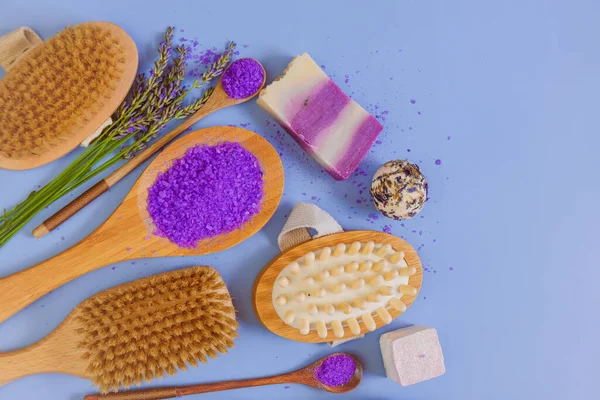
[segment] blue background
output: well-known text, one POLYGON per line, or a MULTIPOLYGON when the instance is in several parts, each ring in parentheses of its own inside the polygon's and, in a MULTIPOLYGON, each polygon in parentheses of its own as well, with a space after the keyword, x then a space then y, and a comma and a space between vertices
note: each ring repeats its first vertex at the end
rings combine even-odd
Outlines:
MULTIPOLYGON (((600 68, 598 45, 600 6, 599 1, 370 1, 128 1, 32 0, 21 2, 1 0, 0 34, 26 24, 47 39, 68 24, 104 19, 121 25, 136 41, 144 68, 148 67, 166 25, 176 25, 179 37, 197 38, 201 46, 223 48, 227 39, 237 40, 241 56, 253 57, 265 64, 269 80, 279 74, 293 56, 308 51, 347 93, 382 119, 386 129, 361 166, 365 174, 337 183, 321 170, 252 102, 211 115, 196 127, 240 123, 266 137, 282 154, 286 175, 285 193, 274 217, 259 234, 227 251, 210 256, 125 262, 90 273, 51 293, 0 325, 0 351, 12 350, 36 342, 54 329, 80 301, 104 289, 156 273, 199 264, 209 264, 219 269, 235 298, 241 324, 235 348, 230 353, 200 367, 151 385, 172 385, 261 376, 293 370, 331 352, 327 346, 296 343, 271 334, 259 324, 252 310, 251 289, 255 276, 277 252, 276 236, 292 206, 299 201, 312 201, 334 215, 346 229, 389 229, 417 247, 425 267, 423 288, 412 308, 389 326, 338 349, 357 353, 367 369, 362 385, 345 399, 593 399, 598 393, 600 270, 596 251, 600 234, 598 169, 600 68), (378 344, 380 333, 415 323, 437 327, 448 371, 440 378, 403 388, 385 377, 378 344), (430 182, 430 200, 420 216, 402 224, 377 215, 366 193, 359 193, 381 163, 399 157, 418 163, 430 182)), ((36 241, 30 230, 71 198, 64 199, 42 213, 0 251, 0 275, 10 274, 44 260, 78 242, 111 214, 141 172, 141 168, 54 233, 36 241)), ((50 374, 24 378, 0 388, 0 399, 78 399, 94 390, 88 381, 70 376, 50 374)), ((9 208, 63 169, 75 153, 49 165, 27 172, 0 171, 0 206, 9 208)), ((276 386, 189 397, 208 399, 296 399, 336 397, 304 386, 276 386)))

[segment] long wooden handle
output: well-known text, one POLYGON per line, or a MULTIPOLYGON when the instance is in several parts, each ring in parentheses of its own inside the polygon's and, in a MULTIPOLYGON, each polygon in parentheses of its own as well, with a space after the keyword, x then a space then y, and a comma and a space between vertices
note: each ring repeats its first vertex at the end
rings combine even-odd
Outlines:
MULTIPOLYGON (((65 337, 59 333, 60 328, 58 328, 50 334, 39 341, 29 346, 16 350, 4 353, 0 353, 0 386, 19 378, 35 374, 53 372, 81 376, 81 371, 85 371, 88 362, 81 356, 81 352, 78 348, 78 341, 74 340, 70 337, 65 337)), ((72 318, 70 315, 62 324, 68 324, 72 322, 72 318)))
POLYGON ((156 400, 167 399, 202 393, 223 391, 227 390, 268 385, 296 382, 295 373, 291 373, 272 377, 248 379, 244 380, 218 382, 180 387, 170 387, 140 390, 116 393, 112 393, 104 395, 89 395, 84 397, 84 400, 156 400))
POLYGON ((105 192, 157 152, 180 134, 204 117, 217 110, 236 104, 236 101, 229 99, 223 90, 220 81, 206 104, 194 114, 189 117, 171 131, 159 138, 151 145, 147 148, 104 179, 93 186, 62 209, 53 215, 33 230, 33 235, 38 238, 43 236, 56 228, 105 192))
POLYGON ((40 225, 33 230, 33 235, 37 238, 41 237, 53 230, 68 219, 109 189, 109 186, 104 179, 103 179, 87 190, 73 201, 46 220, 40 225))
POLYGON ((37 265, 0 279, 0 323, 51 291, 84 274, 114 262, 137 257, 138 253, 126 251, 124 246, 115 245, 115 240, 110 240, 114 232, 100 227, 88 237, 69 249, 37 265), (99 254, 103 256, 94 256, 99 254))

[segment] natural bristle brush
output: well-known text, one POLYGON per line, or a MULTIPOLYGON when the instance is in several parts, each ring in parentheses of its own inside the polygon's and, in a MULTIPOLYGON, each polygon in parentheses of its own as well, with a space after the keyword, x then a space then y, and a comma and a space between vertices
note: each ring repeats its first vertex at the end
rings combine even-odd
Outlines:
POLYGON ((230 295, 226 286, 218 272, 211 267, 193 267, 156 275, 112 288, 95 295, 78 305, 59 327, 42 340, 26 348, 6 353, 0 353, 0 385, 31 374, 51 372, 63 373, 88 378, 104 393, 133 385, 182 370, 225 352, 234 345, 238 325, 230 295))
POLYGON ((0 41, 0 56, 6 53, 19 54, 3 64, 8 73, 0 82, 0 168, 19 170, 33 168, 50 162, 64 155, 75 148, 96 131, 108 120, 125 97, 134 80, 138 63, 137 49, 132 39, 118 26, 105 22, 90 22, 67 28, 53 37, 42 43, 32 30, 22 28, 4 37, 4 41, 0 41), (33 40, 19 42, 18 33, 37 39, 33 40))

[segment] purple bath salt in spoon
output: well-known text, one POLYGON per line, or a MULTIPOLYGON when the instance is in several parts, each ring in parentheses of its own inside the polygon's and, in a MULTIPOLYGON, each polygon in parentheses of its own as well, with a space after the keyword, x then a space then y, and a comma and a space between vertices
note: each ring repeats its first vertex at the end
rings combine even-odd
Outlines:
POLYGON ((206 103, 195 113, 190 116, 174 129, 156 140, 153 144, 134 157, 114 172, 93 186, 34 229, 33 235, 38 238, 43 236, 53 230, 105 192, 174 139, 204 117, 216 111, 248 101, 257 95, 265 84, 266 74, 262 65, 256 60, 249 58, 244 58, 235 61, 225 70, 206 103))

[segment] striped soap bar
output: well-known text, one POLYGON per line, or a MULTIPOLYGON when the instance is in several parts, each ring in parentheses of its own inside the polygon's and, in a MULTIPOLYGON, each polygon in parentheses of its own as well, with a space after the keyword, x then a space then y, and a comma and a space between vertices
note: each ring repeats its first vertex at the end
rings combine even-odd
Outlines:
POLYGON ((308 54, 305 53, 294 58, 282 75, 260 93, 257 104, 275 118, 303 149, 337 180, 347 179, 364 157, 383 128, 377 120, 358 104, 347 96, 323 71, 308 54))

